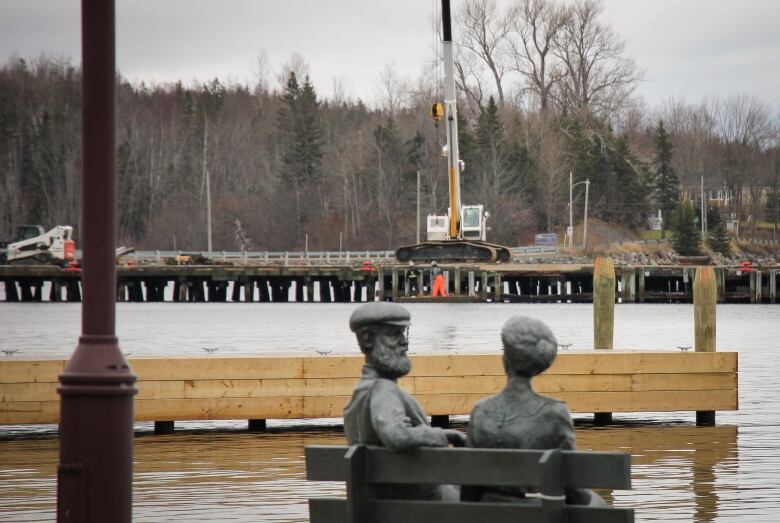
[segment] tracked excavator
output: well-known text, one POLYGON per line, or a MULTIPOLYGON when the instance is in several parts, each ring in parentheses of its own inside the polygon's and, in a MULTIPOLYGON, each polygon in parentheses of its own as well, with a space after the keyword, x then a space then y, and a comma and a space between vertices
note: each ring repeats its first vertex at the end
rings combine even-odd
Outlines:
POLYGON ((449 207, 446 215, 428 215, 426 241, 417 244, 402 246, 396 250, 396 258, 402 262, 428 262, 432 260, 448 262, 504 262, 509 260, 511 253, 507 247, 486 242, 486 221, 489 216, 482 205, 461 205, 460 173, 465 167, 459 157, 454 62, 450 8, 450 0, 442 0, 442 23, 445 97, 443 103, 434 103, 430 114, 437 122, 443 118, 447 142, 442 151, 443 155, 447 157, 449 185, 449 207))

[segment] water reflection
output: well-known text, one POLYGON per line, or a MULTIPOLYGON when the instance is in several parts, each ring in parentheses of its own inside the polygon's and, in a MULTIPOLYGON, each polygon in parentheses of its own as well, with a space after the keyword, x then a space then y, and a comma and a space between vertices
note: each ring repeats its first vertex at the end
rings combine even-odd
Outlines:
MULTIPOLYGON (((251 434, 234 431, 199 431, 162 437, 146 433, 136 437, 134 447, 134 518, 139 521, 237 521, 303 522, 308 520, 307 498, 322 496, 344 496, 343 486, 329 483, 312 483, 305 480, 303 446, 315 444, 344 444, 341 428, 319 428, 306 430, 285 429, 263 434, 251 434)), ((620 424, 614 427, 577 426, 578 448, 585 450, 617 450, 632 453, 633 491, 602 492, 617 505, 637 508, 637 521, 720 521, 723 513, 732 514, 739 499, 733 490, 741 488, 732 479, 740 457, 737 448, 738 431, 735 426, 697 427, 691 425, 620 424)), ((58 440, 54 437, 0 441, 2 460, 0 471, 0 522, 49 521, 54 517, 56 464, 58 440)))

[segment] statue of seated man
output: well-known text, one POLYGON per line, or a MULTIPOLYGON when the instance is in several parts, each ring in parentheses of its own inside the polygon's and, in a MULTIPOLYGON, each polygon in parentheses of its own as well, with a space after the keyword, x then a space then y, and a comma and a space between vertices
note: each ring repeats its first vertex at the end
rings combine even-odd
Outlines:
MULTIPOLYGON (((407 331, 410 321, 410 313, 398 304, 383 302, 374 302, 358 306, 350 317, 350 329, 356 333, 357 341, 366 358, 360 380, 355 388, 351 399, 344 410, 344 430, 349 444, 382 445, 396 452, 421 447, 445 447, 449 444, 460 446, 465 445, 465 434, 456 430, 431 427, 422 408, 412 396, 398 386, 397 380, 410 372, 412 363, 407 355, 408 348, 407 331)), ((452 496, 448 489, 436 487, 413 486, 412 488, 385 485, 376 491, 379 497, 412 499, 439 499, 452 496)))
MULTIPOLYGON (((568 408, 564 402, 538 394, 532 389, 531 379, 548 369, 557 355, 557 341, 548 326, 541 321, 528 317, 518 316, 509 319, 502 328, 503 362, 508 381, 500 394, 478 401, 471 414, 468 432, 468 446, 480 448, 553 449, 573 450, 575 446, 574 427, 568 408)), ((525 497, 527 491, 522 488, 499 488, 465 487, 461 490, 461 499, 471 501, 510 501, 525 497)), ((589 490, 573 489, 566 491, 567 503, 604 506, 605 502, 596 494, 589 490)))

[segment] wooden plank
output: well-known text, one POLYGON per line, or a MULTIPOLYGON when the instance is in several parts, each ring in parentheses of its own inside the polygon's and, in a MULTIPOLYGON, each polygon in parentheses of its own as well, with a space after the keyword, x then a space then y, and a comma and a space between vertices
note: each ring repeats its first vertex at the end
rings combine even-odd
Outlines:
POLYGON ((197 358, 146 358, 130 359, 130 367, 140 380, 185 380, 212 379, 216 377, 223 379, 262 379, 303 378, 303 358, 292 356, 268 357, 206 357, 197 358))
MULTIPOLYGON (((369 446, 368 480, 377 483, 408 483, 431 484, 449 483, 461 485, 501 485, 542 486, 539 461, 545 450, 446 448, 423 448, 405 452, 394 452, 382 447, 369 446)), ((630 455, 619 452, 561 451, 567 487, 627 489, 631 487, 630 466, 630 455)), ((345 481, 347 477, 347 466, 343 462, 348 446, 311 445, 305 447, 307 479, 323 481, 345 481)))
POLYGON ((364 363, 364 358, 356 346, 356 355, 352 356, 338 356, 308 357, 302 358, 302 373, 301 377, 308 378, 324 378, 359 377, 364 363))
POLYGON ((56 383, 65 366, 65 360, 57 359, 53 359, 49 360, 45 359, 34 360, 13 359, 0 362, 0 384, 7 383, 56 383))
POLYGON ((39 424, 58 423, 60 403, 59 401, 27 401, 23 402, 4 402, 0 403, 0 424, 39 424))
POLYGON ((351 397, 351 395, 337 396, 317 397, 311 396, 303 398, 303 413, 302 418, 329 418, 342 417, 344 408, 351 397))
MULTIPOLYGON (((687 391, 684 395, 677 391, 603 392, 563 392, 550 394, 550 396, 565 401, 572 412, 660 412, 710 410, 718 411, 738 409, 737 389, 724 390, 687 391)), ((417 399, 429 415, 457 414, 461 415, 470 414, 475 402, 485 397, 480 394, 439 394, 435 395, 415 395, 417 399)))
POLYGON ((738 382, 737 373, 707 373, 681 374, 638 374, 631 376, 631 390, 636 391, 680 391, 703 390, 737 390, 738 382))
POLYGON ((174 381, 138 381, 139 399, 168 399, 185 398, 189 399, 228 398, 247 398, 297 396, 321 396, 350 395, 357 382, 357 378, 340 378, 336 379, 290 379, 268 380, 196 380, 174 381))
POLYGON ((559 374, 645 374, 676 373, 683 369, 688 373, 705 372, 737 372, 737 352, 698 353, 694 352, 663 352, 659 351, 647 352, 620 352, 591 352, 560 354, 551 367, 546 371, 544 375, 559 374))
MULTIPOLYGON (((136 383, 138 390, 137 399, 187 399, 279 397, 286 396, 319 397, 350 396, 359 378, 320 379, 240 380, 196 380, 140 381, 136 383)), ((548 395, 562 392, 659 391, 721 390, 737 388, 737 376, 733 373, 699 373, 687 374, 594 375, 544 375, 534 378, 533 386, 537 392, 548 395)), ((486 396, 498 393, 506 383, 505 376, 456 376, 452 377, 425 377, 405 378, 400 381, 401 387, 414 395, 455 394, 474 394, 486 396)), ((0 385, 0 401, 58 401, 57 383, 13 383, 0 385)))
POLYGON ((140 400, 135 401, 134 420, 139 421, 176 420, 213 420, 236 419, 299 419, 303 417, 303 400, 299 397, 295 398, 280 397, 278 398, 228 398, 194 399, 140 400))
MULTIPOLYGON (((363 356, 320 357, 265 357, 135 358, 128 361, 140 380, 149 381, 215 379, 261 379, 358 377, 363 363, 363 356)), ((737 352, 690 353, 653 351, 649 352, 590 352, 560 354, 545 376, 559 374, 597 374, 674 373, 684 368, 686 372, 737 372, 737 352)), ((495 354, 441 355, 412 355, 413 367, 409 377, 432 376, 505 376, 499 351, 495 354)), ((14 360, 0 361, 0 383, 56 383, 65 365, 65 360, 14 360)))

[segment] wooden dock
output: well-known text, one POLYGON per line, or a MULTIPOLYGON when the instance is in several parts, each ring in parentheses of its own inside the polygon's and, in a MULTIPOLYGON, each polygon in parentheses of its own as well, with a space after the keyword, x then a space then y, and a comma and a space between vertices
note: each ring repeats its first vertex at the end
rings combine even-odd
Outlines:
MULTIPOLYGON (((411 302, 422 286, 423 294, 430 295, 430 266, 411 266, 385 261, 381 263, 344 265, 151 265, 119 266, 117 270, 117 300, 137 302, 173 301, 182 302, 357 302, 379 300, 411 302)), ((481 302, 593 302, 593 264, 442 264, 447 291, 452 297, 450 301, 481 302)), ((8 302, 81 301, 81 270, 64 270, 54 266, 0 266, 0 299, 8 302)), ((691 302, 694 266, 615 266, 616 299, 622 302, 691 302)), ((746 271, 739 267, 715 267, 719 302, 777 303, 779 266, 772 266, 746 271)))
MULTIPOLYGON (((173 421, 244 419, 250 420, 250 427, 263 428, 267 419, 339 418, 358 379, 363 362, 362 355, 312 357, 288 356, 264 357, 137 358, 128 361, 138 377, 134 416, 136 421, 153 421, 173 427, 173 421)), ((699 411, 737 410, 738 406, 737 352, 703 352, 611 351, 574 351, 560 353, 552 367, 534 380, 535 390, 567 402, 571 411, 577 413, 699 411)), ((399 383, 417 398, 430 416, 469 415, 475 401, 497 392, 504 386, 505 378, 500 355, 469 354, 465 355, 412 355, 413 371, 399 383)), ((57 423, 59 418, 58 377, 67 361, 59 359, 41 360, 6 358, 0 361, 0 424, 38 424, 57 423)))

